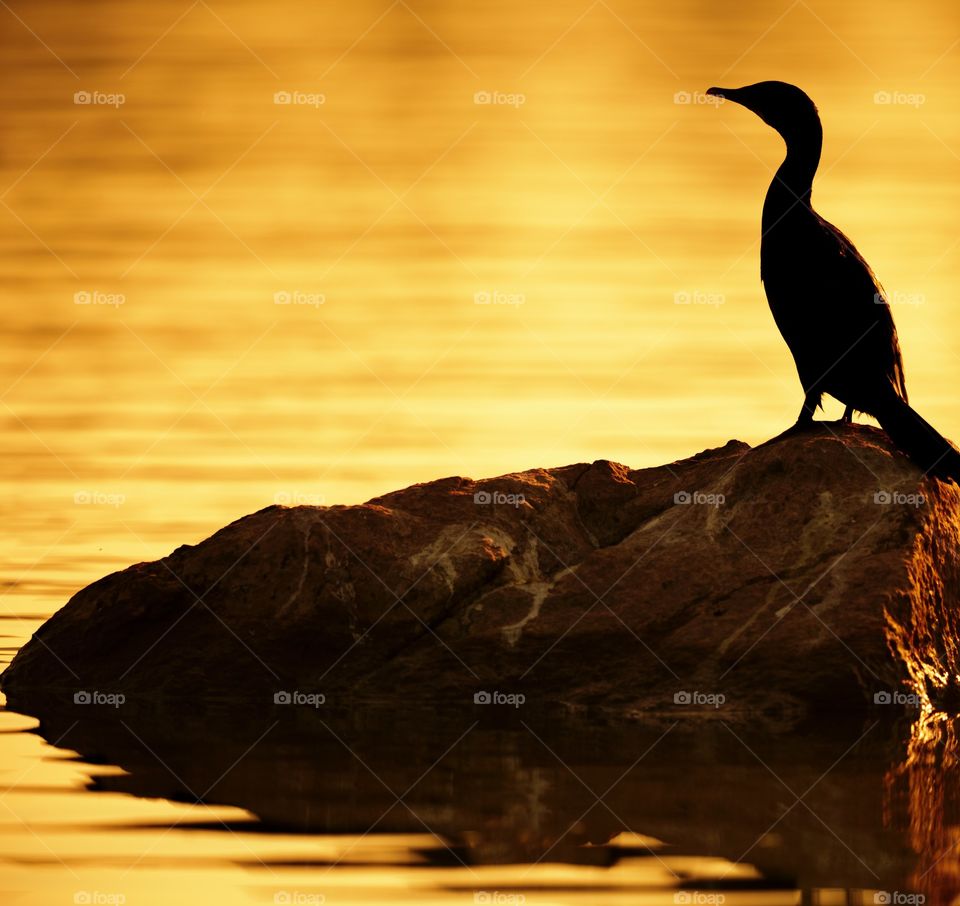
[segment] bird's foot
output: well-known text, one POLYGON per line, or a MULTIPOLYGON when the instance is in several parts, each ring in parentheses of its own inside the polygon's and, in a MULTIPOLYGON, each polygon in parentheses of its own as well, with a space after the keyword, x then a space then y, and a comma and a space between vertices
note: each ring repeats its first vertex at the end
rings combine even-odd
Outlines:
POLYGON ((820 423, 812 418, 800 418, 789 428, 779 436, 787 436, 811 431, 815 431, 820 423))

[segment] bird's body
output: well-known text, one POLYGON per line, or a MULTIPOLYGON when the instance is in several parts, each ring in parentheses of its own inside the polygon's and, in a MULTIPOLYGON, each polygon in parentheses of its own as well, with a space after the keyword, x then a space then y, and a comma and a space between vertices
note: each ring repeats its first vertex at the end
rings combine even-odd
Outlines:
POLYGON ((907 397, 901 352, 894 322, 882 289, 866 263, 846 236, 802 203, 787 213, 763 235, 761 242, 761 276, 775 321, 793 355, 805 394, 819 395, 826 392, 856 411, 873 412, 878 391, 889 387, 906 402, 907 397), (816 268, 808 266, 811 261, 823 262, 816 268))
POLYGON ((767 192, 762 213, 761 277, 774 319, 795 360, 805 398, 797 424, 809 424, 824 392, 845 403, 847 419, 855 410, 874 416, 902 449, 928 473, 960 481, 960 453, 909 407, 901 351, 892 313, 880 283, 850 240, 814 210, 811 203, 812 182, 820 160, 822 130, 815 105, 800 89, 782 82, 764 82, 738 89, 711 88, 709 92, 733 100, 751 109, 781 134, 788 151, 767 192))

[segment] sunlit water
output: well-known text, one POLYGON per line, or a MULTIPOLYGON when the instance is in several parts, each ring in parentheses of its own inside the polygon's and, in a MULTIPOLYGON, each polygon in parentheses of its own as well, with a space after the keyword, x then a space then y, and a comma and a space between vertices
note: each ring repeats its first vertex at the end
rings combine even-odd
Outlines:
MULTIPOLYGON (((957 10, 953 4, 754 4, 550 3, 64 3, 15 3, 1 10, 0 252, 5 263, 2 377, 3 662, 76 590, 114 568, 159 556, 269 502, 352 503, 418 481, 606 458, 652 466, 737 437, 755 443, 781 430, 800 406, 793 366, 771 322, 757 278, 760 200, 781 153, 779 140, 745 110, 698 104, 697 90, 773 77, 798 82, 820 103, 827 140, 814 202, 855 239, 893 295, 913 403, 947 434, 960 437, 957 278, 960 268, 960 108, 957 10)), ((471 728, 471 714, 399 725, 386 747, 359 715, 297 725, 267 714, 216 724, 226 736, 210 753, 203 723, 125 714, 44 731, 56 749, 26 730, 36 722, 6 712, 0 730, 0 890, 6 902, 521 902, 823 902, 873 902, 877 890, 949 900, 960 886, 956 857, 955 748, 949 725, 822 728, 805 743, 739 728, 673 729, 644 756, 668 726, 597 729, 548 716, 512 715, 505 726, 471 728), (373 823, 425 771, 402 807, 373 823)))

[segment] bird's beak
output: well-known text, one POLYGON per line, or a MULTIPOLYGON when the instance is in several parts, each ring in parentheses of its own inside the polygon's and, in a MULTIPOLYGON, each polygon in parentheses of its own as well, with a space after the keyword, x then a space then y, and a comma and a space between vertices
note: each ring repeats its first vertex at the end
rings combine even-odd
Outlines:
POLYGON ((741 89, 716 87, 710 87, 705 94, 718 97, 738 103, 743 103, 738 99, 741 89))

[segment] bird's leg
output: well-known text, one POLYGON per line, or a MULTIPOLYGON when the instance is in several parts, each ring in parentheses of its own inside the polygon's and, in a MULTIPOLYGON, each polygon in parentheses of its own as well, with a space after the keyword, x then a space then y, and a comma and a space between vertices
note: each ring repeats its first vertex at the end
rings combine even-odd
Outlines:
POLYGON ((841 421, 844 424, 851 424, 853 420, 853 407, 848 404, 845 408, 841 421))
POLYGON ((812 425, 816 408, 819 403, 821 394, 814 392, 807 392, 795 426, 796 429, 801 429, 809 427, 812 425))
POLYGON ((815 410, 821 399, 821 392, 808 392, 805 396, 804 402, 796 422, 782 433, 758 446, 761 447, 778 442, 815 428, 814 415, 815 410))

